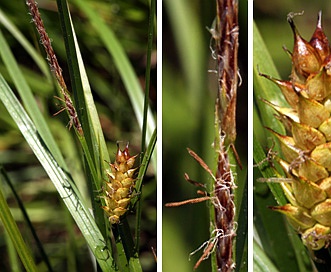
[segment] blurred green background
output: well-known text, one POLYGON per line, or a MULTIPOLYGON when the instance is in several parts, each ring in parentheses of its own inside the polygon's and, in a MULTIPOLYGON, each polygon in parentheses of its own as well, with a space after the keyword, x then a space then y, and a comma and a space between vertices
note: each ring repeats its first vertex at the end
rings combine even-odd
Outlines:
MULTIPOLYGON (((216 15, 216 1, 205 1, 199 0, 187 1, 165 0, 163 9, 162 62, 162 82, 163 116, 162 122, 163 136, 163 170, 163 242, 163 271, 192 271, 195 262, 200 258, 202 251, 198 252, 189 259, 189 254, 209 239, 209 215, 207 203, 192 204, 174 208, 164 208, 165 203, 189 199, 197 197, 197 188, 184 180, 184 173, 188 173, 191 179, 204 183, 211 183, 211 178, 187 152, 187 146, 192 149, 212 167, 214 152, 212 145, 214 138, 214 105, 217 92, 217 74, 207 71, 216 69, 216 63, 211 57, 211 52, 209 47, 211 35, 206 28, 211 28, 216 15)), ((247 166, 247 43, 247 14, 246 1, 240 1, 239 13, 240 19, 240 29, 239 62, 242 84, 238 91, 237 132, 238 133, 236 146, 243 164, 247 166)), ((210 260, 205 260, 196 271, 210 271, 210 260)))

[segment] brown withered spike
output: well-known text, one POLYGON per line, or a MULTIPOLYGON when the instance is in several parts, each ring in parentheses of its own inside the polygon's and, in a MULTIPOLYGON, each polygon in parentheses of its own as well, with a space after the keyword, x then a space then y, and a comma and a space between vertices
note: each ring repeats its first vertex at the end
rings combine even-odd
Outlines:
POLYGON ((233 259, 233 246, 235 235, 234 222, 235 209, 233 191, 234 187, 232 174, 228 155, 226 149, 229 145, 233 145, 236 138, 236 107, 238 80, 238 49, 239 45, 238 40, 239 35, 238 16, 238 2, 234 0, 217 0, 217 20, 216 31, 218 39, 216 41, 216 50, 218 62, 219 84, 219 89, 216 107, 220 122, 220 150, 218 150, 218 165, 216 175, 214 194, 215 228, 223 231, 224 235, 217 238, 216 245, 216 258, 218 271, 225 272, 229 272, 234 270, 235 266, 233 259))
MULTIPOLYGON (((51 70, 54 74, 57 80, 60 87, 61 92, 64 98, 63 100, 59 99, 64 102, 66 106, 64 106, 68 113, 70 119, 70 123, 69 128, 73 126, 75 127, 78 133, 82 136, 83 132, 81 124, 78 118, 78 115, 71 99, 65 82, 62 74, 62 70, 59 64, 55 53, 51 44, 51 41, 46 31, 42 18, 41 18, 37 4, 34 0, 27 0, 26 3, 29 9, 33 21, 40 36, 40 40, 44 48, 47 55, 47 59, 50 66, 51 70)), ((64 110, 61 110, 54 115, 56 115, 64 110)))
POLYGON ((234 143, 236 136, 236 124, 235 120, 236 116, 236 107, 238 78, 238 49, 239 45, 238 40, 239 35, 238 16, 238 3, 234 0, 217 0, 217 24, 214 38, 215 40, 217 57, 219 82, 218 101, 220 103, 219 110, 219 115, 221 122, 221 127, 229 143, 234 143))

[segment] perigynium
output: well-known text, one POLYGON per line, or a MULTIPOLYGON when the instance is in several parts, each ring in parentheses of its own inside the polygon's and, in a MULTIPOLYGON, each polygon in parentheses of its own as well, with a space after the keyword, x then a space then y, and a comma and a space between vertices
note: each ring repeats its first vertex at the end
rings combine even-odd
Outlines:
POLYGON ((280 182, 289 203, 282 206, 272 207, 272 209, 285 214, 289 222, 301 236, 303 243, 311 250, 317 250, 329 246, 331 239, 331 120, 331 59, 329 42, 322 28, 320 11, 315 31, 309 41, 301 37, 293 22, 293 14, 288 14, 288 21, 292 29, 294 37, 294 46, 292 52, 287 51, 292 61, 292 69, 289 81, 279 80, 263 74, 261 75, 271 80, 278 85, 289 106, 276 105, 270 102, 264 101, 278 113, 278 117, 286 127, 286 136, 269 129, 279 140, 282 152, 276 159, 286 174, 286 178, 290 182, 280 182))

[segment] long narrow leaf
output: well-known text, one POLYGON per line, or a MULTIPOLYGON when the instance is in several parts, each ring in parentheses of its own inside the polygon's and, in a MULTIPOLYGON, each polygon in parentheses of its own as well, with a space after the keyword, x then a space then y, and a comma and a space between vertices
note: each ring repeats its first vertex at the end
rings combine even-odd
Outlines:
POLYGON ((3 103, 18 126, 21 132, 52 181, 71 214, 76 222, 98 262, 101 268, 106 271, 113 271, 112 262, 112 258, 109 249, 105 248, 106 243, 90 213, 85 206, 73 181, 58 164, 50 152, 45 146, 36 128, 1 75, 0 78, 0 99, 3 103))
POLYGON ((29 229, 30 229, 34 239, 37 247, 41 256, 44 261, 48 271, 52 272, 53 270, 50 263, 49 259, 39 238, 35 230, 26 210, 22 201, 15 189, 10 179, 4 169, 1 169, 1 173, 6 182, 10 188, 14 196, 21 211, 25 221, 29 229))
POLYGON ((45 139, 45 143, 61 167, 62 167, 67 171, 63 157, 50 131, 49 127, 34 98, 31 90, 18 66, 18 65, 1 31, 0 32, 0 54, 17 89, 19 93, 26 108, 34 122, 41 136, 45 139))
POLYGON ((49 69, 47 64, 40 54, 38 54, 34 48, 17 28, 9 19, 0 8, 0 21, 3 25, 17 40, 29 54, 38 66, 39 68, 49 81, 51 80, 51 77, 49 69))
MULTIPOLYGON (((16 223, 11 213, 7 203, 2 192, 2 189, 0 189, 0 218, 3 224, 17 251, 26 270, 27 271, 37 271, 37 268, 30 250, 25 243, 16 223)), ((2 172, 0 176, 0 182, 3 178, 2 172)))
MULTIPOLYGON (((99 35, 106 47, 109 52, 112 56, 115 64, 120 74, 129 96, 140 127, 142 128, 143 124, 143 110, 144 104, 143 91, 141 87, 137 77, 131 64, 121 45, 113 32, 105 23, 102 19, 93 9, 90 4, 84 1, 80 0, 74 0, 74 2, 86 15, 93 26, 95 30, 99 35)), ((155 126, 155 122, 152 114, 150 110, 148 110, 147 125, 146 141, 148 144, 153 133, 155 126)), ((156 149, 153 155, 153 164, 156 165, 156 149)))
MULTIPOLYGON (((142 180, 145 175, 152 155, 155 147, 156 141, 157 136, 156 129, 155 129, 150 142, 147 148, 142 161, 137 178, 137 182, 135 187, 137 191, 137 196, 131 201, 135 204, 139 197, 140 197, 139 194, 141 194, 142 186, 142 180)), ((141 204, 139 203, 138 203, 136 221, 136 232, 135 230, 136 244, 135 242, 136 249, 139 249, 140 231, 141 208, 141 204)))
POLYGON ((154 18, 156 7, 156 0, 151 0, 150 10, 149 21, 148 33, 147 54, 146 68, 145 79, 145 89, 144 102, 143 119, 142 134, 141 151, 143 152, 145 151, 146 137, 147 121, 147 117, 149 106, 149 102, 148 104, 149 98, 150 77, 151 57, 153 41, 154 23, 154 18))
POLYGON ((254 271, 259 272, 263 272, 267 271, 272 272, 278 272, 277 268, 275 266, 272 262, 264 252, 260 245, 256 243, 255 239, 254 242, 254 259, 253 257, 254 265, 254 271))
MULTIPOLYGON (((95 163, 99 158, 99 149, 93 143, 93 131, 90 126, 91 122, 89 119, 89 115, 86 109, 87 109, 81 76, 78 59, 78 47, 74 33, 74 30, 71 21, 68 5, 66 0, 58 0, 57 2, 59 11, 60 21, 61 26, 65 43, 69 70, 71 82, 75 105, 81 122, 84 133, 84 137, 86 140, 90 155, 95 163)), ((96 169, 97 172, 101 169, 96 169)))
POLYGON ((60 20, 65 42, 70 74, 74 96, 79 117, 81 121, 84 133, 84 137, 79 137, 85 156, 87 160, 86 164, 88 183, 88 185, 92 202, 93 213, 98 226, 105 237, 107 227, 104 216, 104 212, 100 208, 100 204, 93 200, 98 198, 102 183, 102 180, 105 179, 105 161, 110 161, 109 156, 99 119, 88 81, 83 61, 77 41, 75 32, 66 0, 59 0, 58 2, 60 20))
POLYGON ((254 46, 253 44, 254 52, 254 61, 253 65, 254 77, 254 95, 257 103, 261 112, 263 112, 262 118, 263 124, 271 128, 280 133, 284 133, 284 128, 282 125, 274 116, 275 113, 273 109, 261 101, 261 98, 265 99, 275 104, 280 105, 286 105, 287 102, 284 99, 282 95, 279 95, 279 91, 277 86, 270 81, 260 76, 259 72, 267 74, 279 79, 279 75, 269 54, 266 48, 263 40, 255 24, 254 25, 254 46))

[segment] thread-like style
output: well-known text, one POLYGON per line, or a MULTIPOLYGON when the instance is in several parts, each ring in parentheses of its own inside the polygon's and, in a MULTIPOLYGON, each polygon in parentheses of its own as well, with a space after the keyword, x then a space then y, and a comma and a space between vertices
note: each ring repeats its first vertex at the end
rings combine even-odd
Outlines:
MULTIPOLYGON (((217 234, 212 237, 206 242, 202 244, 199 248, 190 254, 191 256, 201 249, 203 249, 203 253, 195 265, 194 269, 198 268, 202 261, 208 258, 212 252, 216 252, 217 261, 222 263, 223 270, 219 271, 230 271, 234 269, 235 265, 232 258, 232 243, 233 239, 236 235, 235 227, 236 225, 234 219, 235 209, 232 190, 235 188, 234 181, 228 162, 227 153, 222 151, 219 156, 219 164, 218 162, 219 168, 215 176, 207 164, 192 150, 188 148, 189 153, 211 177, 214 180, 215 188, 210 195, 205 191, 197 190, 201 197, 175 202, 167 203, 165 207, 176 207, 189 204, 194 204, 210 200, 215 209, 215 230, 212 232, 217 234), (223 228, 217 228, 221 226, 223 228)), ((192 184, 205 189, 205 184, 191 180, 186 172, 184 178, 192 184)))

